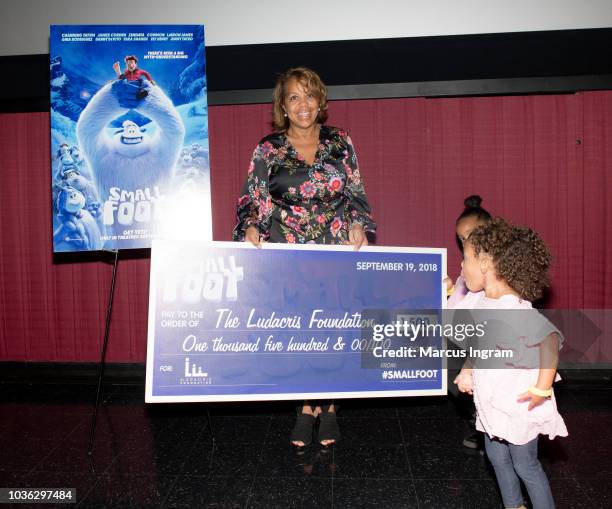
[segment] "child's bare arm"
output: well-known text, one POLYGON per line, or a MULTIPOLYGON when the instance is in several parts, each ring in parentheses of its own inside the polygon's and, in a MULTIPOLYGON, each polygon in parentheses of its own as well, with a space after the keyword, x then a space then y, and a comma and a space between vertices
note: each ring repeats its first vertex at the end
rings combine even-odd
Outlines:
POLYGON ((536 386, 538 389, 547 390, 551 388, 554 382, 558 364, 559 350, 559 337, 557 333, 551 333, 540 345, 540 369, 538 379, 536 386))
POLYGON ((528 411, 544 403, 552 394, 552 388, 557 370, 559 346, 559 337, 557 333, 550 333, 540 345, 540 368, 536 385, 530 388, 524 393, 519 396, 518 401, 523 402, 529 401, 528 411))

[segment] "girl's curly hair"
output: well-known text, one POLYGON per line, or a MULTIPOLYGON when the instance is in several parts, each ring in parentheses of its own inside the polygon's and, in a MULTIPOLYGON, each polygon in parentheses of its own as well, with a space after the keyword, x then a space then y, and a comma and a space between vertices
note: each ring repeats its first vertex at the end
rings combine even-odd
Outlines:
POLYGON ((468 241, 473 247, 477 256, 482 251, 490 256, 494 264, 498 278, 504 281, 524 299, 530 301, 536 300, 542 297, 543 290, 550 285, 548 271, 552 258, 548 248, 536 232, 526 227, 511 225, 501 218, 496 218, 491 222, 481 226, 471 232, 468 241))

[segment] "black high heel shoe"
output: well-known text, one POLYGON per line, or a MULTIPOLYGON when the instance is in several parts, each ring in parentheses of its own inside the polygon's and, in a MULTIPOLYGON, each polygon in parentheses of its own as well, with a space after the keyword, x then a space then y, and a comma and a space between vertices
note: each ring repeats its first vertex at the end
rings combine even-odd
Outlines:
MULTIPOLYGON (((330 412, 329 409, 331 405, 321 405, 321 412, 318 417, 319 418, 318 441, 324 447, 332 447, 338 442, 341 436, 339 427, 337 421, 336 411, 330 412), (326 445, 322 444, 323 441, 334 441, 326 445)), ((338 406, 335 406, 335 410, 337 410, 338 406)))
POLYGON ((312 443, 313 433, 313 429, 315 421, 314 415, 302 413, 301 408, 297 415, 295 424, 290 435, 290 441, 292 446, 298 451, 302 451, 312 443), (297 445, 293 442, 302 442, 304 445, 297 445))

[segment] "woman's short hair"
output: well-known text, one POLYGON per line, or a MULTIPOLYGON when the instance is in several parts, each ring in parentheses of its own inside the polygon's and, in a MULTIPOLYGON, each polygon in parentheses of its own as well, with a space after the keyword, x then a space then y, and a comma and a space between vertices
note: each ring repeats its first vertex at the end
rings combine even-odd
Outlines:
POLYGON ((273 100, 272 125, 274 130, 281 132, 286 131, 289 126, 289 119, 285 116, 285 112, 283 107, 286 94, 286 85, 291 79, 295 79, 309 91, 314 93, 318 100, 320 110, 317 117, 317 122, 323 124, 327 119, 327 88, 317 73, 309 68, 303 67, 297 67, 289 69, 278 76, 273 94, 273 100))

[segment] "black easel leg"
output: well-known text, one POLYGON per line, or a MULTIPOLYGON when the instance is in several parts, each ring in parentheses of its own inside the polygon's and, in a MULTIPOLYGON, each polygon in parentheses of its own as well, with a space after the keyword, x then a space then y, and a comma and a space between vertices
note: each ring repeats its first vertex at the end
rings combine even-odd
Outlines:
POLYGON ((114 262, 112 272, 111 284, 107 311, 103 346, 101 352, 100 362, 98 368, 98 381, 96 399, 92 419, 90 431, 90 437, 88 449, 88 455, 91 456, 93 452, 93 447, 98 409, 99 408, 106 354, 108 342, 113 301, 115 284, 116 273, 118 262, 118 258, 119 250, 114 251, 114 262))
POLYGON ((215 440, 215 438, 213 430, 212 421, 210 413, 208 407, 206 409, 207 419, 208 425, 212 440, 213 444, 214 444, 215 440))

